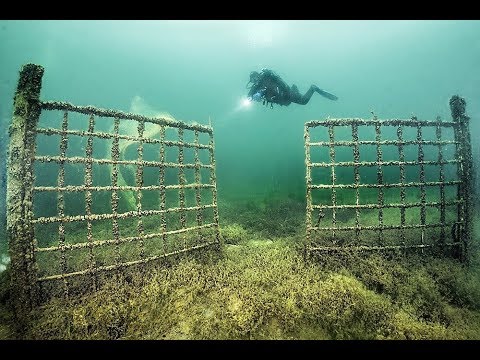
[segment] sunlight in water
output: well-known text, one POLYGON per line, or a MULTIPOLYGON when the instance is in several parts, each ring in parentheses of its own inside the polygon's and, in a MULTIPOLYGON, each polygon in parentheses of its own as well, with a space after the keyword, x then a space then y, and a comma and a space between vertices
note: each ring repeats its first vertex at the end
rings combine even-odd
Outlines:
POLYGON ((285 32, 285 24, 281 22, 277 21, 269 21, 265 22, 260 20, 259 22, 255 22, 246 24, 247 29, 246 34, 248 45, 253 48, 268 48, 273 46, 275 40, 275 45, 278 45, 278 40, 282 38, 285 32))

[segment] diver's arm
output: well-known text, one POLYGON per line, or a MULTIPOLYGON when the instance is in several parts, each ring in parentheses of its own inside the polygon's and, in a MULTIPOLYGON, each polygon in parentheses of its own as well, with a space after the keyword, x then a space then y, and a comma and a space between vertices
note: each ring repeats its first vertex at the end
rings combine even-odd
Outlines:
POLYGON ((251 87, 247 95, 248 98, 251 98, 253 95, 254 94, 257 92, 257 87, 259 86, 255 86, 255 85, 251 87))
POLYGON ((264 88, 265 86, 262 85, 263 81, 259 80, 256 84, 253 84, 249 91, 247 96, 251 98, 252 96, 264 88))

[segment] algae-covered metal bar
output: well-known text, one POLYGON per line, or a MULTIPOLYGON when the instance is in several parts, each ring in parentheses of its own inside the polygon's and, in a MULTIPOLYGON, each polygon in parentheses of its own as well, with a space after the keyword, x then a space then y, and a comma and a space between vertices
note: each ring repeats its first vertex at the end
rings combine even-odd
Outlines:
MULTIPOLYGON (((85 193, 85 209, 87 228, 87 238, 89 265, 89 270, 92 271, 91 282, 92 289, 96 291, 97 283, 95 276, 95 270, 96 266, 95 257, 92 244, 93 240, 92 225, 92 221, 90 217, 92 214, 92 192, 87 190, 85 193)), ((93 184, 93 175, 92 173, 93 169, 92 165, 93 151, 93 138, 90 134, 87 138, 86 155, 87 162, 85 168, 85 176, 84 180, 87 187, 91 187, 93 184)), ((93 133, 95 126, 95 119, 92 113, 89 117, 88 126, 88 132, 93 133)), ((62 274, 63 277, 66 274, 62 274)))
POLYGON ((359 241, 360 231, 360 209, 359 207, 360 195, 359 191, 360 187, 360 177, 359 168, 358 164, 360 163, 359 138, 358 133, 358 125, 353 123, 352 128, 352 136, 354 144, 353 158, 355 163, 354 168, 354 178, 355 184, 354 182, 355 194, 355 206, 356 204, 355 213, 355 238, 357 242, 359 241))
POLYGON ((89 115, 94 115, 100 117, 104 117, 139 121, 148 122, 153 124, 164 125, 169 127, 187 129, 192 131, 196 130, 212 134, 212 127, 196 124, 189 124, 179 121, 163 118, 155 118, 147 117, 142 115, 107 109, 103 109, 92 106, 78 106, 65 102, 47 101, 43 101, 40 103, 43 110, 54 110, 67 111, 89 115))
MULTIPOLYGON (((186 206, 185 190, 184 187, 186 183, 184 168, 180 167, 178 173, 178 181, 181 187, 178 192, 179 198, 179 208, 181 209, 180 214, 180 224, 181 228, 186 228, 186 212, 183 210, 186 206)), ((178 150, 178 163, 183 165, 184 161, 184 150, 181 145, 178 150)), ((180 127, 178 130, 178 136, 179 142, 183 143, 184 131, 180 127)), ((183 238, 183 249, 187 248, 187 241, 185 235, 183 238)))
POLYGON ((400 209, 401 241, 403 244, 405 241, 405 235, 406 213, 405 209, 406 199, 406 186, 409 186, 405 182, 406 177, 405 170, 405 165, 403 164, 405 161, 404 145, 403 136, 403 126, 399 125, 397 128, 397 135, 399 144, 398 145, 399 160, 402 164, 399 166, 400 174, 400 185, 399 183, 400 191, 400 199, 402 207, 400 209))
MULTIPOLYGON (((330 141, 329 148, 329 152, 331 172, 331 184, 334 185, 336 184, 335 160, 335 149, 334 145, 335 128, 331 123, 328 127, 328 132, 330 141)), ((336 190, 334 186, 331 190, 332 212, 332 225, 331 229, 333 238, 335 238, 336 220, 336 211, 337 207, 336 196, 336 190)))
POLYGON ((164 210, 143 210, 140 212, 136 210, 135 211, 131 211, 119 213, 117 215, 109 213, 103 214, 78 215, 74 216, 70 216, 58 217, 54 216, 48 217, 40 217, 36 218, 31 221, 34 224, 42 224, 64 222, 96 221, 102 220, 117 219, 124 219, 131 218, 135 217, 139 215, 144 216, 160 215, 164 213, 178 212, 187 211, 196 211, 200 209, 214 208, 215 204, 206 204, 206 205, 187 207, 182 208, 178 207, 172 208, 168 208, 164 210))
POLYGON ((449 123, 438 118, 434 121, 419 120, 415 116, 410 119, 396 119, 386 120, 357 118, 316 120, 305 123, 306 203, 307 201, 305 252, 309 254, 316 251, 382 249, 418 249, 422 251, 432 248, 453 249, 466 261, 472 235, 472 159, 468 117, 465 113, 465 101, 455 95, 450 102, 453 121, 449 123), (362 219, 363 214, 374 211, 378 213, 378 223, 362 219), (352 149, 353 160, 335 150, 339 146, 352 149), (361 170, 376 169, 376 180, 372 174, 369 180, 361 177, 361 170), (374 140, 360 138, 359 133, 365 128, 374 134, 374 140), (396 147, 397 159, 391 159, 392 152, 385 156, 383 146, 390 146, 391 151, 396 147), (341 178, 350 167, 354 174, 350 183, 341 178), (312 169, 319 169, 323 176, 312 181, 312 169), (317 210, 326 217, 320 217, 316 223, 312 220, 317 210), (311 148, 325 149, 314 157, 311 148), (429 151, 438 148, 438 155, 433 159, 429 151), (446 151, 447 146, 455 146, 455 154, 446 151), (390 129, 396 135, 394 139, 389 139, 387 134, 390 129), (323 139, 319 141, 310 141, 314 134, 323 139), (451 166, 456 168, 456 178, 452 178, 451 166), (345 132, 349 127, 352 131, 350 140, 345 132), (434 131, 434 139, 429 139, 426 134, 434 131), (397 167, 397 180, 391 177, 397 167), (411 153, 415 146, 417 151, 413 159, 411 153), (376 202, 371 192, 377 190, 376 202), (405 128, 412 129, 406 137, 405 128), (387 243, 387 231, 392 232, 387 243), (367 153, 374 154, 369 160, 367 153), (387 192, 398 189, 398 193, 387 192), (398 211, 398 215, 392 215, 393 211, 398 211), (427 155, 425 148, 430 145, 427 155), (361 162, 360 150, 364 157, 361 162), (363 150, 369 146, 371 151, 363 150), (400 230, 398 236, 393 232, 400 230))
MULTIPOLYGON (((201 206, 201 177, 200 169, 201 169, 200 165, 199 150, 198 143, 199 145, 199 133, 196 129, 194 133, 195 137, 195 144, 194 161, 196 166, 195 169, 195 196, 196 206, 199 207, 201 206)), ((197 211, 196 217, 197 225, 201 226, 202 222, 202 212, 199 208, 197 211)), ((186 188, 185 184, 183 188, 186 188)))
POLYGON ((142 216, 142 200, 143 176, 144 171, 143 164, 143 139, 145 127, 145 122, 139 119, 137 128, 139 140, 138 145, 137 151, 138 157, 138 163, 136 171, 135 181, 136 185, 139 189, 137 192, 136 200, 137 214, 137 232, 139 235, 139 247, 140 253, 139 255, 141 259, 144 259, 145 257, 144 228, 142 216))
POLYGON ((10 130, 11 136, 9 154, 7 227, 12 267, 12 283, 17 317, 25 324, 32 308, 51 295, 43 293, 55 288, 65 298, 71 297, 88 283, 93 291, 98 288, 101 274, 113 270, 119 271, 134 265, 140 266, 166 257, 220 244, 216 186, 213 130, 211 126, 192 124, 165 118, 150 118, 142 115, 61 102, 40 100, 41 81, 44 70, 41 66, 29 64, 22 67, 14 102, 14 112, 10 130), (42 135, 42 145, 46 145, 45 138, 59 139, 58 147, 47 155, 37 155, 37 133, 42 135), (195 206, 187 206, 185 193, 187 189, 195 190, 195 206), (194 163, 185 163, 184 149, 194 149, 194 163), (178 190, 177 204, 169 203, 167 192, 178 190), (178 158, 167 162, 168 149, 178 149, 178 158), (86 130, 78 130, 71 126, 73 113, 76 122, 83 122, 86 130), (62 117, 59 128, 52 127, 48 121, 58 115, 62 117), (125 151, 131 145, 136 149, 136 157, 126 159, 125 151), (193 182, 187 183, 185 169, 193 169, 195 173, 193 182), (202 189, 212 189, 211 202, 202 198, 202 189), (200 173, 202 169, 210 170, 210 178, 203 184, 200 173), (178 132, 178 139, 169 139, 165 134, 169 128, 178 132), (202 164, 199 151, 203 149, 209 151, 209 159, 202 164), (178 177, 174 181, 167 176, 170 169, 178 169, 178 177), (190 131, 194 134, 194 142, 184 142, 184 134, 190 131), (180 213, 178 224, 166 215, 180 213), (41 127, 44 112, 49 114, 45 123, 49 127, 41 127), (77 139, 86 139, 84 148, 78 145, 77 139), (147 173, 154 169, 153 179, 146 180, 147 173), (195 219, 189 222, 187 215, 195 211, 195 219), (53 177, 54 181, 43 183, 38 180, 53 177), (208 135, 208 142, 199 138, 202 133, 208 135), (73 170, 83 168, 83 176, 73 170), (45 282, 59 284, 50 286, 43 287, 45 282), (87 283, 76 280, 80 275, 87 283), (99 172, 104 180, 98 180, 99 172))
MULTIPOLYGON (((65 236, 65 222, 61 221, 58 228, 59 234, 59 240, 61 255, 60 260, 61 264, 62 274, 67 273, 67 268, 65 236)), ((68 127, 68 112, 64 112, 62 127, 60 146, 60 156, 65 158, 68 144, 68 138, 66 134, 68 127)), ((60 218, 65 218, 65 210, 64 191, 58 191, 58 202, 57 206, 58 210, 58 214, 60 218)), ((65 166, 64 162, 61 162, 58 177, 58 188, 63 188, 65 184, 65 166)), ((68 287, 68 280, 62 276, 63 284, 63 290, 64 298, 68 298, 69 294, 68 287)))
MULTIPOLYGON (((382 149, 380 144, 381 138, 381 123, 377 122, 375 124, 375 134, 377 145, 376 144, 377 164, 377 184, 383 185, 383 169, 381 164, 383 160, 383 154, 382 149)), ((379 244, 383 244, 383 220, 384 198, 384 188, 379 186, 378 191, 378 195, 377 199, 378 203, 378 219, 379 223, 378 228, 379 228, 378 235, 378 240, 379 244)))
MULTIPOLYGON (((112 166, 112 172, 111 176, 112 182, 112 194, 111 198, 112 214, 113 215, 112 222, 112 229, 113 241, 115 245, 115 263, 121 263, 121 255, 119 246, 120 242, 120 236, 118 220, 119 195, 118 192, 119 189, 118 184, 118 164, 114 163, 112 166)), ((113 162, 118 161, 120 155, 119 144, 119 133, 120 121, 117 117, 114 120, 114 127, 113 134, 114 136, 112 146, 111 155, 113 162)))
POLYGON ((465 114, 466 106, 466 101, 457 95, 455 95, 450 100, 451 115, 457 126, 455 128, 455 139, 460 144, 457 147, 457 157, 462 160, 458 169, 458 175, 462 182, 459 186, 458 196, 463 200, 463 204, 459 204, 457 213, 461 224, 456 230, 457 236, 462 243, 463 249, 461 256, 467 262, 472 244, 473 222, 472 223, 473 206, 473 164, 471 142, 471 138, 469 126, 470 118, 465 114))
MULTIPOLYGON (((167 234, 166 206, 166 195, 165 176, 165 167, 160 165, 159 170, 159 183, 163 185, 161 185, 159 197, 160 197, 159 211, 161 212, 160 218, 162 233, 162 247, 163 255, 166 256, 167 252, 166 246, 167 234)), ((165 155, 166 157, 165 148, 165 127, 163 124, 160 128, 160 140, 162 141, 159 154, 161 163, 165 163, 165 155)))
MULTIPOLYGON (((305 126, 313 128, 319 126, 323 126, 327 127, 332 126, 350 126, 354 124, 361 126, 374 126, 375 128, 376 124, 383 126, 396 126, 417 127, 417 125, 424 126, 431 126, 436 124, 432 121, 422 120, 418 120, 412 121, 412 119, 395 119, 381 120, 376 118, 372 119, 352 118, 341 118, 337 119, 331 118, 324 120, 315 120, 307 122, 305 126)), ((457 123, 453 122, 442 122, 441 125, 443 127, 455 127, 457 123)), ((376 145, 377 141, 373 141, 372 145, 376 145)))
MULTIPOLYGON (((445 187, 446 183, 445 178, 445 168, 443 164, 443 145, 441 141, 442 135, 441 118, 437 116, 437 122, 435 132, 437 140, 438 150, 438 162, 440 163, 439 176, 440 200, 441 204, 440 209, 440 223, 444 225, 446 220, 445 191, 445 187)), ((440 239, 440 243, 443 244, 445 243, 445 228, 443 225, 441 229, 440 239)))
MULTIPOLYGON (((156 167, 183 168, 188 168, 193 169, 199 165, 193 164, 181 164, 170 162, 163 162, 139 160, 121 160, 115 161, 108 159, 98 159, 96 158, 88 159, 80 157, 43 156, 42 156, 35 156, 35 160, 39 162, 48 163, 59 163, 82 164, 92 163, 101 164, 111 164, 128 165, 143 166, 156 167)), ((205 168, 211 169, 214 167, 210 164, 200 164, 200 167, 205 168)))
MULTIPOLYGON (((417 131, 418 153, 418 162, 420 170, 419 175, 420 182, 421 202, 420 219, 421 225, 426 225, 426 213, 425 209, 426 197, 425 186, 423 185, 425 182, 425 178, 424 151, 422 141, 423 138, 422 133, 422 127, 417 123, 417 131)), ((421 243, 423 246, 425 235, 424 227, 422 228, 421 237, 420 236, 421 243)), ((412 121, 416 122, 417 118, 413 116, 412 121)))
POLYGON ((33 176, 36 134, 35 130, 41 113, 41 109, 39 100, 42 83, 44 68, 33 64, 26 64, 21 70, 14 100, 13 116, 9 131, 10 137, 8 160, 7 201, 7 234, 11 261, 12 297, 15 301, 14 305, 15 313, 21 327, 25 326, 29 312, 36 303, 38 298, 36 281, 37 277, 37 269, 35 264, 33 216, 33 190, 34 176, 33 176))
MULTIPOLYGON (((216 180, 216 175, 215 168, 216 170, 214 152, 215 146, 213 134, 213 129, 209 134, 210 137, 209 142, 210 147, 209 151, 210 155, 210 162, 211 166, 210 175, 210 184, 213 184, 212 191, 213 219, 214 219, 213 223, 215 224, 215 229, 216 243, 221 245, 218 208, 216 180)), ((203 208, 203 205, 199 206, 199 208, 203 208)))
POLYGON ((437 165, 458 164, 462 161, 458 159, 452 159, 450 160, 445 160, 441 162, 432 160, 433 161, 426 161, 418 162, 417 160, 413 161, 363 161, 357 164, 352 161, 331 162, 315 163, 311 163, 310 166, 313 167, 333 167, 331 166, 340 167, 346 167, 357 166, 368 167, 389 166, 422 165, 437 165))
MULTIPOLYGON (((57 129, 49 128, 39 128, 35 131, 40 134, 51 135, 64 135, 62 134, 80 136, 84 137, 91 136, 102 139, 118 139, 127 140, 137 142, 141 139, 139 137, 126 135, 122 134, 114 134, 102 132, 94 132, 75 130, 67 130, 64 132, 57 129)), ((184 142, 172 141, 168 141, 164 139, 147 138, 143 138, 142 141, 149 144, 163 144, 170 147, 176 146, 180 146, 188 148, 210 149, 210 145, 204 144, 200 144, 184 142)))
POLYGON ((307 254, 306 250, 312 247, 311 241, 312 231, 313 224, 312 223, 312 215, 313 211, 312 204, 312 183, 311 166, 309 166, 311 162, 310 143, 310 127, 305 124, 304 131, 305 150, 306 180, 306 240, 306 244, 304 254, 305 258, 307 254))

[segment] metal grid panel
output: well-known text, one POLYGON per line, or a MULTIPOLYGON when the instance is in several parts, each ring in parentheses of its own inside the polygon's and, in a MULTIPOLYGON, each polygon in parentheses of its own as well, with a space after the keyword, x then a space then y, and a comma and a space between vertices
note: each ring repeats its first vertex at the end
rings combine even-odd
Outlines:
POLYGON ((95 274, 109 270, 121 269, 131 265, 145 263, 172 255, 219 243, 218 221, 213 134, 211 128, 198 125, 190 125, 179 122, 167 121, 89 107, 78 107, 67 103, 43 102, 41 106, 43 110, 59 110, 64 112, 62 129, 46 128, 37 128, 36 133, 47 135, 61 135, 59 156, 35 156, 34 161, 41 163, 57 163, 60 167, 57 186, 33 186, 33 192, 57 192, 58 215, 32 218, 32 224, 58 224, 59 245, 40 247, 36 241, 34 253, 48 253, 60 251, 61 257, 61 272, 37 277, 37 281, 42 282, 61 279, 64 285, 64 296, 68 298, 68 278, 78 275, 92 275, 92 285, 95 289, 95 274), (65 192, 85 193, 85 214, 72 216, 65 215, 65 192), (87 249, 89 256, 89 266, 81 270, 73 271, 67 269, 66 255, 70 250, 87 249), (111 213, 92 214, 92 192, 111 191, 111 213), (85 172, 84 185, 65 185, 65 164, 79 164, 85 164, 85 172), (72 244, 65 241, 65 223, 86 223, 87 232, 85 241, 72 244), (92 164, 111 164, 111 186, 93 186, 92 164), (86 137, 85 157, 67 157, 68 136, 72 135, 86 137), (111 159, 93 159, 93 138, 112 139, 111 159), (102 247, 114 245, 114 263, 106 266, 97 266, 94 250, 102 247), (68 130, 69 113, 74 112, 88 115, 88 131, 68 130), (119 165, 135 166, 135 185, 118 186, 119 165), (97 220, 112 220, 111 239, 96 239, 92 225, 97 220), (159 203, 158 210, 142 210, 142 192, 146 190, 155 190, 159 192, 159 203), (122 160, 118 145, 121 139, 137 143, 137 160, 122 160), (135 193, 136 209, 119 213, 119 195, 127 190, 135 193), (118 220, 137 218, 136 236, 120 236, 118 220), (119 135, 120 119, 136 120, 138 124, 137 130, 138 136, 119 135), (120 245, 127 243, 138 246, 138 259, 127 261, 122 260, 120 245), (144 186, 144 170, 146 166, 159 168, 158 185, 144 186), (144 144, 159 144, 159 161, 147 161, 143 160, 144 144), (96 119, 102 117, 112 118, 114 122, 113 133, 97 132, 95 128, 96 119), (159 232, 145 234, 144 219, 155 215, 160 215, 159 232), (161 239, 159 243, 163 253, 149 256, 144 242, 150 239, 161 239), (198 234, 200 241, 191 242, 186 233, 213 228, 215 233, 213 238, 198 234), (178 168, 178 184, 165 185, 165 172, 167 168, 178 168), (167 236, 182 234, 182 246, 170 252, 167 245, 167 236), (158 125, 160 139, 144 137, 146 122, 158 125), (167 221, 166 214, 178 213, 180 228, 167 231, 167 221), (178 190, 178 206, 167 206, 166 192, 168 190, 178 190), (178 147, 178 162, 166 162, 166 147, 178 147), (196 206, 186 206, 185 189, 194 189, 196 206), (165 136, 165 128, 175 128, 178 133, 178 141, 166 141, 165 136), (184 148, 194 148, 194 163, 185 163, 184 148), (208 184, 201 183, 200 169, 210 169, 211 176, 208 184), (184 169, 194 169, 196 182, 187 184, 184 169), (212 190, 211 203, 202 202, 201 189, 208 189, 212 190), (199 149, 209 150, 209 164, 200 163, 199 149), (204 223, 203 210, 213 208, 213 216, 210 222, 204 223), (193 131, 195 139, 193 143, 184 142, 184 131, 193 131), (196 225, 187 226, 187 212, 195 212, 196 225), (208 133, 210 140, 208 144, 200 144, 199 133, 208 133))
POLYGON ((124 274, 126 269, 197 249, 220 244, 215 171, 213 127, 186 123, 163 118, 150 118, 140 115, 86 106, 82 107, 62 102, 43 102, 39 100, 44 69, 40 65, 28 64, 21 69, 14 101, 14 109, 10 132, 7 192, 7 234, 12 267, 12 297, 18 326, 23 329, 28 328, 30 311, 49 296, 71 297, 74 293, 97 289, 100 280, 109 276, 112 270, 124 274), (61 120, 59 125, 38 126, 42 114, 51 115, 61 120), (96 183, 95 172, 99 168, 110 179, 105 183, 96 183), (95 142, 103 143, 106 152, 98 158, 98 154, 94 152, 95 142), (166 149, 178 149, 178 157, 167 162, 166 149), (85 139, 84 153, 72 155, 80 148, 74 139, 85 139), (167 185, 167 171, 178 171, 178 177, 167 185), (185 162, 184 149, 191 149, 194 153, 191 163, 185 162), (132 159, 124 159, 125 151, 131 146, 137 155, 132 159), (68 172, 75 166, 84 168, 84 174, 74 173, 74 181, 68 172), (137 126, 121 134, 120 129, 124 121, 137 126), (167 139, 166 132, 169 128, 178 133, 178 139, 167 139), (128 183, 123 177, 121 166, 133 175, 128 183), (195 172, 194 179, 187 183, 185 173, 191 169, 195 172), (186 191, 195 191, 194 200, 188 205, 186 191), (172 201, 167 196, 168 191, 178 192, 178 197, 172 201), (72 121, 82 122, 84 130, 77 130, 72 121), (184 134, 194 134, 194 141, 184 141, 184 134), (147 171, 151 183, 152 173, 156 182, 145 185, 147 171), (79 213, 72 212, 72 204, 83 210, 79 213), (47 154, 39 155, 39 149, 49 148, 47 154), (210 175, 202 181, 202 171, 208 171, 210 175), (171 217, 177 214, 181 214, 178 223, 171 217), (150 199, 143 198, 144 192, 151 192, 150 199), (202 160, 199 153, 202 149, 207 152, 202 160), (194 219, 188 223, 188 215, 194 213, 194 219), (209 140, 201 143, 200 134, 209 140), (145 156, 153 153, 153 157, 147 161, 145 156), (109 195, 101 201, 96 196, 109 195), (143 200, 149 200, 147 209, 143 200))
POLYGON ((310 121, 305 124, 305 150, 307 197, 306 232, 306 254, 316 251, 401 249, 410 248, 423 249, 439 245, 447 248, 454 247, 466 247, 469 224, 464 222, 468 206, 467 199, 470 195, 464 191, 470 175, 465 172, 465 159, 468 155, 463 144, 468 143, 465 137, 469 137, 467 118, 464 114, 461 122, 454 117, 455 122, 443 122, 438 117, 436 121, 422 121, 414 117, 408 120, 348 119, 329 119, 322 121, 310 121), (366 168, 376 168, 376 183, 366 183, 361 181, 360 171, 366 168), (343 169, 353 169, 353 178, 351 183, 340 183, 338 173, 343 169), (398 223, 385 223, 385 212, 389 209, 399 209, 398 223), (385 158, 382 146, 397 146, 398 160, 385 158), (361 216, 363 211, 378 211, 377 223, 371 223, 373 217, 370 212, 370 224, 362 224, 361 216), (426 166, 437 166, 439 172, 438 181, 426 178, 426 166), (426 145, 438 148, 438 157, 434 160, 426 160, 425 149, 426 145), (359 128, 368 128, 374 131, 374 139, 360 140, 359 128), (344 158, 339 161, 338 151, 340 147, 352 150, 353 161, 344 158), (445 166, 452 164, 457 168, 456 179, 446 179, 445 166), (374 158, 361 161, 361 146, 369 146, 374 158), (386 181, 385 172, 398 167, 398 181, 386 181), (418 181, 407 181, 407 167, 418 169, 418 181), (439 213, 439 221, 427 222, 428 209, 436 209, 439 213), (406 159, 405 146, 416 147, 416 159, 406 159), (447 206, 458 207, 456 219, 447 220, 447 206), (406 210, 419 208, 419 216, 415 219, 407 221, 406 210), (385 191, 391 189, 399 189, 399 201, 392 201, 392 197, 387 197, 385 191), (382 139, 383 130, 395 130, 397 139, 382 139), (377 190, 376 201, 364 197, 360 191, 377 190), (435 129, 435 139, 424 139, 424 128, 435 129), (455 154, 446 159, 444 150, 446 146, 455 146, 455 154), (456 187, 457 193, 455 198, 447 198, 446 187, 456 187), (417 189, 418 197, 409 201, 406 194, 409 189, 417 189), (434 241, 425 242, 428 229, 436 230, 434 241), (407 126, 416 133, 410 135, 414 139, 405 139, 404 130, 407 126), (438 189, 438 196, 434 199, 428 199, 428 190, 438 189), (350 130, 351 140, 337 140, 336 135, 341 132, 345 138, 350 130), (311 172, 316 169, 326 169, 315 180, 311 172), (443 130, 447 128, 452 129, 453 139, 448 139, 443 130), (340 191, 355 191, 346 196, 339 202, 340 191), (385 231, 393 231, 397 232, 386 241, 385 231), (351 211, 341 219, 339 217, 339 211, 351 211), (311 141, 312 137, 324 137, 323 141, 311 141), (312 156, 312 151, 317 150, 322 156, 312 156), (317 196, 312 193, 317 190, 324 192, 317 196), (362 238, 362 232, 370 233, 362 238))

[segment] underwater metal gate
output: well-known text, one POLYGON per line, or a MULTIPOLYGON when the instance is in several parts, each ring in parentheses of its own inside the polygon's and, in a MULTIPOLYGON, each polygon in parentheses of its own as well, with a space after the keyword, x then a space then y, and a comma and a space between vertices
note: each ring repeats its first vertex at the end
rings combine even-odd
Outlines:
POLYGON ((83 276, 96 288, 96 277, 112 270, 120 271, 129 266, 143 264, 172 255, 220 243, 215 168, 213 132, 211 127, 160 118, 150 118, 139 115, 95 108, 91 106, 82 107, 60 102, 44 102, 39 100, 44 67, 27 63, 21 70, 14 102, 14 114, 10 130, 10 137, 7 201, 7 231, 11 254, 13 296, 18 317, 25 315, 44 298, 46 292, 54 290, 67 298, 73 281, 83 276), (37 165, 52 164, 57 166, 56 180, 49 186, 34 186, 41 175, 33 172, 37 165), (54 195, 51 207, 56 208, 53 216, 35 216, 36 194, 54 195), (104 186, 93 186, 93 165, 108 166, 111 183, 104 186), (60 128, 41 128, 37 126, 42 112, 58 110, 60 128), (41 134, 44 142, 54 142, 53 137, 58 139, 57 156, 40 156, 36 153, 39 142, 37 134, 41 134), (97 158, 93 152, 93 143, 101 139, 111 142, 111 158, 97 158), (66 184, 66 166, 84 166, 84 176, 80 176, 80 185, 66 184), (95 197, 100 192, 110 193, 111 211, 94 211, 95 197), (133 168, 135 186, 119 184, 120 166, 133 168), (68 156, 69 144, 75 139, 87 139, 82 156, 68 156), (66 212, 66 195, 85 205, 81 214, 71 215, 66 212), (69 129, 69 117, 72 113, 80 115, 82 120, 88 122, 88 130, 69 129), (125 160, 121 158, 121 143, 135 146, 135 160, 125 160), (142 209, 146 192, 156 192, 157 202, 156 209, 142 209), (157 184, 145 186, 145 168, 156 169, 157 184), (119 198, 129 195, 134 208, 124 212, 119 211, 119 198), (108 132, 96 130, 96 120, 110 120, 113 124, 113 131, 108 132), (135 123, 136 135, 119 133, 122 121, 135 123), (136 219, 133 233, 128 231, 122 236, 119 222, 136 219), (69 230, 76 230, 81 224, 85 228, 82 238, 69 242, 69 230), (145 146, 155 146, 156 161, 147 161, 144 157, 145 146), (166 148, 178 148, 176 161, 166 162, 166 148), (173 176, 175 184, 165 185, 167 169, 176 169, 178 176, 173 176), (37 233, 46 233, 57 241, 40 243, 37 233), (170 129, 178 133, 177 141, 167 140, 165 133, 170 129), (175 229, 168 229, 168 215, 176 215, 175 229), (168 206, 167 191, 173 191, 173 200, 178 206, 168 206), (187 183, 185 173, 189 168, 194 174, 194 182, 187 183), (186 142, 183 134, 188 131, 193 132, 194 142, 186 142), (194 161, 185 163, 185 152, 189 148, 194 161), (95 225, 102 221, 109 221, 109 231, 95 225), (209 172, 207 182, 202 184, 201 171, 209 172), (202 203, 202 190, 207 193, 210 203, 202 203), (190 191, 193 204, 186 204, 186 191, 190 191), (145 129, 147 125, 154 129, 150 138, 145 129), (200 161, 200 150, 207 160, 205 164, 200 161), (199 143, 201 133, 208 143, 199 143), (146 221, 155 217, 147 230, 146 221), (192 224, 187 224, 187 216, 192 224), (193 238, 186 238, 193 233, 193 238))
POLYGON ((465 100, 454 95, 450 101, 453 122, 443 122, 439 117, 434 121, 422 121, 414 117, 404 120, 397 120, 334 119, 306 122, 304 131, 307 194, 306 233, 306 256, 319 251, 405 249, 454 249, 456 254, 465 260, 472 235, 472 157, 469 127, 469 117, 465 115, 465 100), (361 172, 368 173, 369 168, 373 171, 368 178, 376 178, 376 181, 366 181, 361 172), (359 136, 360 130, 370 130, 370 136, 359 136), (319 138, 323 141, 311 141, 312 137, 319 138), (336 139, 336 134, 343 135, 341 140, 336 139), (344 177, 343 181, 339 181, 339 172, 344 177), (382 137, 383 132, 392 134, 382 137), (430 130, 430 140, 426 135, 430 130), (406 137, 408 131, 411 135, 406 137))

